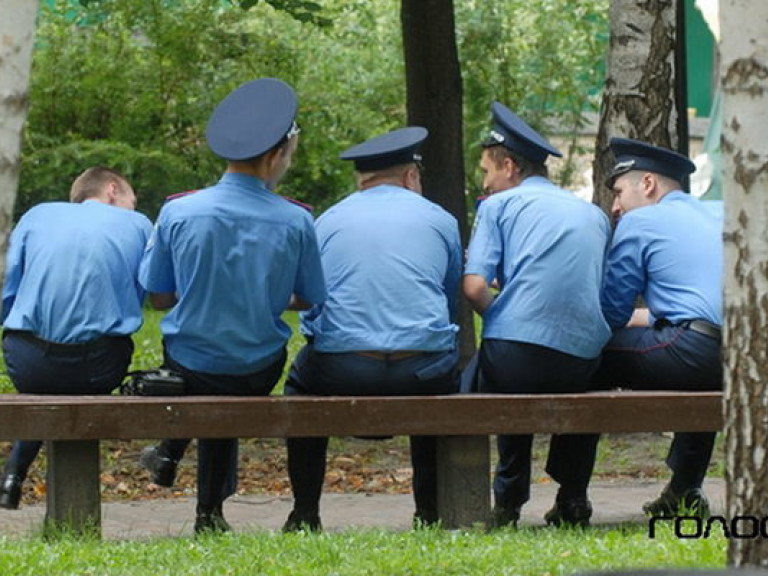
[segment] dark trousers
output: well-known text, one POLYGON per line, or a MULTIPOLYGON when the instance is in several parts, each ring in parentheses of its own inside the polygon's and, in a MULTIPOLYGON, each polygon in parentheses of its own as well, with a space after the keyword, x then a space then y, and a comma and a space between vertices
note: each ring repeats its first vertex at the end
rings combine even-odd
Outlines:
MULTIPOLYGON (((225 499, 235 492, 237 481, 238 439, 202 439, 198 439, 198 511, 205 512, 220 510, 225 499)), ((165 353, 165 366, 178 373, 184 378, 187 394, 194 395, 241 395, 264 396, 269 395, 281 377, 286 358, 286 352, 284 349, 279 358, 266 368, 252 374, 240 375, 213 374, 189 370, 165 353)), ((162 443, 168 443, 173 447, 182 446, 181 454, 190 440, 167 440, 162 443)))
MULTIPOLYGON (((522 342, 488 339, 484 339, 479 352, 479 392, 521 394, 576 393, 587 391, 591 378, 598 366, 599 359, 583 359, 550 348, 522 342)), ((498 435, 497 440, 499 458, 493 485, 495 506, 515 515, 530 497, 532 435, 498 435)), ((597 442, 586 435, 552 435, 546 470, 551 477, 562 485, 564 478, 570 480, 568 487, 582 485, 584 494, 593 469, 582 466, 577 460, 578 456, 569 449, 569 444, 597 442)), ((561 497, 570 498, 579 496, 561 491, 561 497)))
MULTIPOLYGON (((73 394, 92 395, 109 394, 123 382, 133 352, 133 342, 129 336, 103 337, 87 343, 70 345, 53 343, 42 340, 27 332, 5 330, 3 337, 3 349, 8 373, 13 384, 20 393, 37 394, 73 394)), ((15 441, 10 456, 5 465, 4 473, 18 476, 22 480, 26 478, 29 468, 39 452, 42 445, 41 441, 15 441)))
MULTIPOLYGON (((616 385, 633 390, 722 390, 723 372, 720 357, 720 339, 690 330, 682 326, 666 326, 657 327, 640 327, 619 329, 605 347, 601 365, 594 378, 594 388, 598 389, 616 385)), ((679 494, 691 489, 701 487, 712 455, 716 434, 712 432, 677 432, 674 436, 667 458, 667 464, 673 472, 671 483, 672 490, 679 494)), ((595 460, 598 436, 594 436, 595 441, 567 447, 583 455, 580 459, 583 469, 592 469, 595 460)))
MULTIPOLYGON (((351 353, 317 353, 309 343, 300 352, 293 364, 285 388, 285 394, 330 395, 434 395, 455 393, 458 387, 457 371, 458 355, 456 351, 421 354, 399 359, 374 358, 351 353)), ((302 515, 318 515, 326 464, 328 438, 289 438, 287 442, 289 474, 295 501, 294 509, 302 515)), ((432 436, 410 436, 414 499, 418 518, 430 522, 437 521, 437 439, 432 436)))

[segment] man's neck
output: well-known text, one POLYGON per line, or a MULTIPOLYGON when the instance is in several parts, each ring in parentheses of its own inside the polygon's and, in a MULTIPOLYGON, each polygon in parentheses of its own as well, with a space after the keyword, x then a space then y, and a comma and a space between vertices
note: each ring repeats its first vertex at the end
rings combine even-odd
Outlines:
POLYGON ((271 190, 269 176, 270 178, 269 172, 266 168, 263 163, 243 162, 229 162, 225 172, 232 174, 242 174, 254 177, 262 181, 267 188, 271 190))

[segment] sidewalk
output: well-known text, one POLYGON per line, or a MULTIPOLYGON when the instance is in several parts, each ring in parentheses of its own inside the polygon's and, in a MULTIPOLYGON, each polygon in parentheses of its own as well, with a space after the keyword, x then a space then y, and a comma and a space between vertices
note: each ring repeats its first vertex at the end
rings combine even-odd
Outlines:
MULTIPOLYGON (((171 498, 160 500, 143 500, 105 503, 102 507, 103 536, 107 539, 138 539, 152 537, 174 537, 191 535, 195 504, 194 498, 171 498)), ((410 530, 413 508, 412 496, 408 495, 324 494, 321 506, 322 521, 326 531, 336 531, 357 527, 385 528, 395 530, 410 530)), ((590 494, 594 509, 593 524, 597 525, 647 521, 641 510, 642 503, 656 497, 665 485, 662 481, 621 480, 592 482, 590 494)), ((229 499, 225 506, 225 516, 236 531, 279 530, 291 509, 291 498, 277 496, 242 496, 229 499)), ((45 505, 24 506, 16 511, 0 510, 0 535, 30 535, 39 530, 45 513, 45 505)), ((531 501, 523 508, 521 525, 543 525, 542 515, 551 507, 555 494, 556 484, 533 484, 531 501)), ((725 487, 723 479, 709 479, 704 485, 714 514, 722 513, 725 500, 725 487)))

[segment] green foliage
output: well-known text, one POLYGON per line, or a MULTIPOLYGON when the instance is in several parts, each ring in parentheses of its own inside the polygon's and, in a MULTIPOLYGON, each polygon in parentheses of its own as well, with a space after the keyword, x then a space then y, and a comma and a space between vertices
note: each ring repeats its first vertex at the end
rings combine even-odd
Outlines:
MULTIPOLYGON (((304 0, 267 0, 265 1, 276 9, 287 13, 297 20, 303 22, 309 22, 323 26, 327 26, 331 24, 330 20, 321 16, 321 7, 318 3, 304 0)), ((262 0, 230 0, 239 4, 242 9, 247 10, 258 4, 262 0)))
MULTIPOLYGON (((465 96, 465 124, 468 143, 467 174, 476 174, 478 151, 477 144, 487 129, 489 102, 496 99, 509 106, 535 128, 550 136, 557 134, 569 136, 572 145, 578 132, 585 124, 584 113, 597 111, 599 104, 598 98, 603 76, 603 61, 608 39, 608 0, 586 0, 574 3, 568 0, 505 0, 497 2, 468 1, 457 3, 458 40, 463 69, 465 96)), ((560 185, 570 186, 573 168, 566 164, 560 172, 560 185)))
POLYGON ((414 532, 389 532, 378 530, 349 531, 317 535, 262 532, 196 539, 178 538, 133 542, 99 542, 92 540, 65 539, 49 543, 37 539, 23 540, 0 539, 0 570, 5 576, 97 574, 103 575, 146 574, 158 575, 279 574, 392 575, 437 574, 453 575, 474 574, 566 575, 589 571, 670 567, 722 568, 725 564, 725 540, 718 535, 706 540, 679 540, 666 530, 656 539, 650 541, 643 526, 608 530, 575 530, 529 529, 495 532, 422 530, 414 532))
POLYGON ((29 146, 22 169, 21 180, 24 193, 17 200, 15 208, 18 216, 39 202, 54 200, 67 201, 71 182, 86 166, 105 165, 118 169, 130 179, 137 193, 139 210, 146 213, 155 213, 167 195, 183 190, 192 189, 201 185, 198 174, 178 155, 163 149, 144 149, 130 146, 124 142, 109 140, 81 140, 77 139, 50 146, 41 143, 37 146, 29 146), (167 188, 172 183, 174 188, 167 188))
MULTIPOLYGON (((110 163, 127 171, 140 193, 140 209, 154 218, 165 195, 215 182, 224 165, 206 149, 204 128, 213 106, 236 85, 259 76, 280 77, 296 87, 300 101, 301 146, 295 162, 280 191, 316 206, 318 213, 354 188, 351 167, 337 159, 340 151, 377 133, 403 125, 406 119, 406 101, 398 0, 317 0, 50 0, 41 7, 31 83, 31 94, 17 214, 41 200, 64 198, 72 177, 94 162, 110 163)), ((594 109, 594 96, 602 81, 601 61, 607 40, 607 0, 586 0, 576 3, 565 0, 501 0, 492 3, 470 0, 455 3, 457 34, 465 88, 466 163, 473 176, 478 154, 477 144, 487 126, 490 101, 498 98, 550 135, 554 128, 570 134, 582 124, 584 111, 594 109)), ((471 177, 468 188, 477 190, 478 178, 471 177)), ((569 170, 560 171, 566 185, 569 170)))

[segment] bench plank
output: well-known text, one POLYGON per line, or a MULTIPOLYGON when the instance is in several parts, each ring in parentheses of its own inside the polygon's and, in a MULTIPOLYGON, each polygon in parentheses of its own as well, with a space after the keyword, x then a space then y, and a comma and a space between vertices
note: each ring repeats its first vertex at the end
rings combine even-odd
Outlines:
POLYGON ((225 396, 161 397, 0 395, 0 439, 49 440, 48 497, 48 522, 81 532, 98 530, 100 523, 99 482, 99 439, 120 439, 266 437, 408 435, 438 435, 438 510, 446 528, 458 528, 488 521, 490 514, 490 461, 488 436, 498 434, 694 431, 718 431, 723 425, 721 392, 637 392, 619 391, 564 395, 471 395, 392 397, 240 397, 225 396))
POLYGON ((75 440, 181 438, 278 437, 372 435, 491 435, 495 434, 686 431, 714 431, 722 428, 722 394, 718 392, 677 393, 673 392, 622 392, 546 395, 470 395, 399 397, 240 397, 224 396, 170 397, 70 396, 0 395, 0 439, 75 440))

